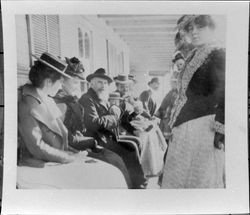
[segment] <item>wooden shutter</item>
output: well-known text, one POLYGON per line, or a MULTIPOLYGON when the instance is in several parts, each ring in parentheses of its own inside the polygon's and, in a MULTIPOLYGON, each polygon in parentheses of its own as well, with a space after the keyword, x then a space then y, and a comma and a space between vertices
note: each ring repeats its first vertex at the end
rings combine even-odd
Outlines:
POLYGON ((84 57, 84 53, 83 38, 83 34, 81 28, 78 28, 78 39, 79 53, 80 58, 83 58, 84 57))
POLYGON ((56 56, 60 56, 61 54, 60 45, 60 41, 59 24, 59 19, 58 15, 47 15, 47 32, 48 39, 47 37, 48 45, 48 51, 52 54, 56 56))
POLYGON ((90 39, 88 34, 86 32, 84 38, 85 53, 85 58, 88 59, 90 58, 90 39))
POLYGON ((107 45, 108 61, 108 65, 109 75, 114 76, 119 75, 117 74, 121 73, 119 74, 124 73, 124 56, 123 52, 118 52, 115 46, 111 44, 111 43, 107 41, 107 45))
POLYGON ((35 55, 40 56, 42 52, 48 51, 47 34, 46 20, 46 16, 44 15, 31 15, 31 26, 32 34, 31 39, 32 37, 32 48, 33 52, 35 55))
POLYGON ((31 49, 34 54, 38 56, 39 56, 44 52, 46 51, 56 56, 61 56, 60 43, 59 18, 58 15, 31 15, 31 45, 31 49))

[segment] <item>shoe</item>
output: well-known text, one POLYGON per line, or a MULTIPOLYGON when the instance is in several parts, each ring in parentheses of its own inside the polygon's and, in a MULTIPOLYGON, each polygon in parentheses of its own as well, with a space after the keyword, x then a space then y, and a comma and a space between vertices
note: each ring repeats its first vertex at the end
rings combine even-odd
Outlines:
POLYGON ((149 125, 145 130, 147 132, 151 131, 153 127, 153 125, 149 125))
POLYGON ((131 189, 147 189, 147 185, 142 184, 140 185, 136 185, 131 187, 131 189))

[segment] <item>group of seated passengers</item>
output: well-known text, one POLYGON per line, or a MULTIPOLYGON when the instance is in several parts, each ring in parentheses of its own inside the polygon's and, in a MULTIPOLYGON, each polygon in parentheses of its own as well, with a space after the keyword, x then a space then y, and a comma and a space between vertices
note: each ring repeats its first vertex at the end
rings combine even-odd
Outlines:
MULTIPOLYGON (((40 58, 33 56, 37 59, 31 68, 29 73, 29 77, 31 84, 26 84, 19 89, 18 126, 20 138, 21 158, 19 162, 27 165, 32 165, 40 160, 47 162, 67 163, 83 159, 87 156, 93 158, 98 159, 113 165, 120 169, 123 174, 129 188, 134 189, 146 189, 147 182, 136 147, 141 148, 141 142, 133 133, 135 129, 132 124, 133 120, 140 120, 140 115, 143 115, 143 111, 139 103, 134 102, 134 109, 121 107, 132 103, 125 103, 125 100, 120 93, 119 105, 110 105, 109 101, 109 85, 113 80, 106 73, 104 69, 98 69, 94 73, 87 76, 90 87, 87 92, 79 98, 74 94, 74 90, 79 86, 79 82, 85 80, 83 75, 84 69, 80 61, 75 57, 70 59, 66 58, 66 62, 47 53, 43 53, 40 58), (66 106, 66 112, 64 116, 58 107, 63 104, 66 106), (127 131, 125 133, 120 131, 120 126, 127 131)), ((153 127, 149 124, 145 127, 145 131, 150 131, 153 127)))

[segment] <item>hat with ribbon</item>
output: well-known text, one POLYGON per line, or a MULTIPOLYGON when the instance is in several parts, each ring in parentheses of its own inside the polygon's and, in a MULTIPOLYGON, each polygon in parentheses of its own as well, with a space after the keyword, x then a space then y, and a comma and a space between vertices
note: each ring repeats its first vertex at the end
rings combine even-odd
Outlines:
POLYGON ((119 76, 114 77, 114 81, 117 83, 122 84, 127 84, 132 83, 132 81, 129 77, 128 75, 122 74, 117 75, 119 76))
POLYGON ((112 80, 106 73, 105 69, 101 68, 100 68, 98 69, 94 72, 94 73, 87 76, 86 80, 89 82, 94 78, 96 77, 104 79, 108 81, 109 84, 110 82, 111 84, 112 80))
POLYGON ((109 99, 112 100, 110 99, 117 100, 122 100, 121 95, 120 97, 120 93, 114 92, 113 92, 109 94, 109 99))
POLYGON ((135 83, 137 83, 137 81, 134 76, 135 75, 129 74, 128 76, 130 80, 131 80, 135 83))
POLYGON ((67 61, 68 66, 65 72, 65 73, 69 75, 73 78, 76 78, 80 80, 81 81, 85 81, 84 72, 85 71, 83 65, 79 59, 75 57, 68 59, 70 58, 65 57, 66 63, 67 61))
POLYGON ((69 78, 73 78, 67 74, 66 75, 66 71, 68 64, 63 61, 57 57, 56 57, 51 54, 47 52, 44 52, 40 57, 40 58, 33 54, 31 54, 35 59, 46 65, 54 70, 58 72, 64 76, 69 78))

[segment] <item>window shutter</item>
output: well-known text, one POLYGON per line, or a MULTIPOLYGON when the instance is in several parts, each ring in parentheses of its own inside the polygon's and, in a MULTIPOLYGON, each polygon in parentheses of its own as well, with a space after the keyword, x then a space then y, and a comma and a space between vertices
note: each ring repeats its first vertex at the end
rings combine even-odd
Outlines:
POLYGON ((31 15, 31 23, 32 33, 33 47, 33 51, 35 55, 40 56, 43 52, 48 51, 47 36, 46 17, 45 15, 31 15))
POLYGON ((60 47, 60 41, 59 20, 59 16, 57 15, 31 15, 31 28, 32 36, 31 34, 32 40, 32 49, 34 54, 38 56, 39 56, 45 51, 50 53, 56 56, 60 56, 61 52, 60 47))
POLYGON ((59 19, 58 15, 47 15, 47 30, 48 40, 47 38, 48 44, 48 49, 50 53, 56 56, 60 56, 61 54, 60 45, 60 41, 59 24, 59 19))
POLYGON ((108 41, 107 40, 107 45, 108 45, 107 49, 108 55, 108 65, 109 75, 115 76, 119 74, 117 73, 123 73, 124 71, 124 57, 123 52, 118 52, 115 46, 113 45, 108 41))
POLYGON ((88 59, 90 58, 90 39, 88 34, 86 32, 84 37, 85 51, 85 58, 88 59))
POLYGON ((84 57, 84 53, 83 40, 83 34, 81 28, 78 28, 78 39, 79 51, 79 55, 81 58, 84 57))

